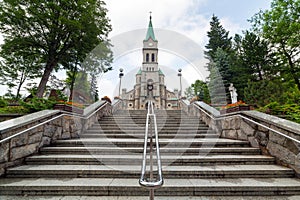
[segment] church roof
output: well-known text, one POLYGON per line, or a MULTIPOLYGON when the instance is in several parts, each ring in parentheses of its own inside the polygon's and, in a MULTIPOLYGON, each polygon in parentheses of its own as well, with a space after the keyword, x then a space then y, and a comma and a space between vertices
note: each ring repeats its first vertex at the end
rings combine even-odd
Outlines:
POLYGON ((140 68, 136 75, 141 75, 142 73, 141 69, 140 68))
POLYGON ((150 19, 148 27, 147 34, 145 40, 146 41, 151 38, 153 41, 156 41, 156 38, 155 37, 153 28, 152 23, 152 18, 150 15, 150 19))
POLYGON ((164 75, 164 74, 161 70, 160 68, 159 70, 159 75, 164 75))

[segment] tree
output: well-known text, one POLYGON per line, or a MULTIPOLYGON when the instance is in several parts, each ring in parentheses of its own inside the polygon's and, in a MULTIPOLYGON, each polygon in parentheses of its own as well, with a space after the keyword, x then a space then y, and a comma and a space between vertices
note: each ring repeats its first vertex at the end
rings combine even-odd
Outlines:
POLYGON ((243 64, 247 66, 248 70, 247 70, 251 77, 252 75, 251 80, 264 80, 270 70, 270 53, 269 46, 267 42, 268 41, 263 40, 254 33, 252 32, 246 31, 245 37, 242 41, 242 48, 241 57, 243 61, 243 64))
POLYGON ((17 90, 16 91, 16 95, 12 95, 16 100, 20 99, 21 95, 20 92, 22 87, 25 82, 25 81, 29 80, 34 79, 41 76, 40 66, 39 62, 35 56, 26 56, 28 57, 19 56, 15 54, 5 54, 1 57, 5 59, 0 63, 0 79, 1 83, 7 85, 9 89, 9 90, 11 94, 13 89, 17 90))
POLYGON ((106 15, 107 11, 104 7, 105 3, 100 0, 79 0, 41 1, 31 0, 24 1, 22 0, 3 0, 0 4, 0 29, 3 33, 5 40, 4 47, 12 53, 17 53, 23 56, 32 55, 38 55, 43 64, 43 74, 37 90, 37 96, 42 97, 45 90, 48 79, 51 73, 54 69, 58 69, 61 64, 65 62, 73 62, 73 56, 75 51, 80 58, 80 60, 99 44, 107 41, 107 35, 112 30, 106 15))
POLYGON ((90 87, 91 98, 95 101, 98 101, 99 100, 99 96, 98 91, 97 82, 96 78, 97 78, 95 74, 91 74, 91 78, 89 79, 91 79, 90 84, 91 82, 90 87))
POLYGON ((191 85, 192 89, 193 89, 193 93, 198 97, 198 99, 207 103, 210 103, 210 96, 207 84, 206 82, 200 80, 196 80, 194 84, 191 85))
POLYGON ((261 34, 266 39, 273 45, 273 49, 278 53, 278 58, 280 59, 282 68, 281 73, 288 73, 289 77, 293 79, 299 90, 300 90, 300 64, 299 66, 300 58, 300 17, 299 13, 300 9, 300 0, 273 0, 270 10, 262 11, 258 13, 251 19, 253 26, 254 30, 261 34))
POLYGON ((234 38, 232 47, 233 51, 231 58, 232 58, 230 69, 232 77, 231 79, 231 83, 233 83, 235 88, 237 89, 238 97, 239 99, 243 99, 244 101, 244 89, 247 85, 247 81, 250 79, 251 75, 249 68, 243 60, 242 55, 243 50, 242 45, 243 37, 240 35, 236 34, 234 38))
POLYGON ((110 66, 113 60, 113 56, 111 51, 110 49, 111 45, 107 42, 103 42, 100 44, 91 51, 83 60, 83 56, 79 56, 86 50, 81 47, 75 52, 73 52, 72 57, 69 62, 64 62, 63 65, 67 70, 68 68, 67 75, 67 83, 70 88, 70 99, 73 99, 73 93, 75 84, 77 76, 79 72, 83 72, 90 75, 92 77, 94 77, 94 84, 97 85, 96 77, 99 73, 104 72, 104 73, 112 69, 110 66))
POLYGON ((190 86, 187 88, 186 89, 184 93, 187 99, 190 100, 195 96, 192 86, 190 86))
POLYGON ((218 68, 217 68, 215 63, 211 60, 210 61, 208 64, 208 68, 210 69, 210 72, 208 84, 208 88, 210 95, 211 99, 211 103, 218 106, 221 105, 226 105, 227 103, 226 92, 223 81, 222 77, 219 72, 218 68))
POLYGON ((207 45, 204 47, 208 50, 204 53, 213 60, 214 60, 217 49, 220 48, 224 51, 227 52, 231 51, 231 37, 229 37, 229 32, 224 29, 222 25, 221 25, 217 16, 213 15, 210 25, 211 26, 210 31, 207 32, 207 36, 209 37, 209 41, 207 45))
POLYGON ((209 78, 210 81, 209 86, 210 90, 213 90, 211 94, 212 94, 212 102, 218 104, 223 104, 224 97, 220 97, 224 94, 218 94, 218 92, 220 85, 223 85, 229 96, 229 92, 227 88, 229 87, 229 83, 231 83, 232 78, 232 73, 230 69, 232 64, 232 58, 233 54, 231 38, 228 31, 226 31, 220 23, 218 18, 214 14, 210 23, 211 27, 207 34, 209 38, 208 44, 204 47, 208 50, 204 52, 209 60, 207 67, 210 73, 209 78), (222 84, 221 81, 225 81, 222 84), (217 84, 215 86, 212 84, 217 84))

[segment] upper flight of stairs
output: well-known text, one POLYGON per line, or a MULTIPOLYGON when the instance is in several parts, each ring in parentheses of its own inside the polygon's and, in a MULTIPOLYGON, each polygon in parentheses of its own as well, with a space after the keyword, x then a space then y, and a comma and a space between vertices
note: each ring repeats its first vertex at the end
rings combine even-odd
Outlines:
MULTIPOLYGON (((139 186, 138 181, 140 175, 144 137, 146 112, 141 110, 137 111, 127 111, 123 110, 110 117, 105 117, 82 134, 80 139, 59 140, 48 147, 42 148, 39 155, 28 157, 25 164, 8 170, 6 177, 0 178, 0 195, 57 195, 61 196, 69 195, 136 196, 147 196, 149 191, 139 186)), ((157 111, 157 116, 163 173, 165 181, 163 188, 155 190, 156 196, 179 196, 195 196, 210 195, 215 196, 222 195, 226 196, 259 195, 300 195, 300 180, 294 177, 294 173, 291 169, 276 165, 273 157, 261 155, 259 148, 252 148, 248 142, 221 138, 204 124, 197 119, 186 115, 180 111, 157 111)))

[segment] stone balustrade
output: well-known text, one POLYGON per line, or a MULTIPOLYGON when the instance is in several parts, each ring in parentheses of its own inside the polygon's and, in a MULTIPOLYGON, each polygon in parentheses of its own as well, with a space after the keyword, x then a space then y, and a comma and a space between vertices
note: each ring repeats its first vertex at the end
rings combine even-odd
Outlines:
POLYGON ((5 121, 0 123, 0 140, 2 140, 27 129, 34 127, 34 128, 7 141, 0 143, 0 176, 6 173, 5 172, 6 168, 22 164, 25 158, 30 155, 37 153, 41 147, 46 146, 59 139, 79 138, 81 133, 104 116, 111 115, 112 107, 110 104, 105 101, 100 101, 91 105, 85 109, 83 115, 72 115, 72 113, 68 113, 57 110, 46 110, 34 113, 17 118, 5 121), (49 120, 50 121, 42 125, 38 125, 40 124, 49 120))
POLYGON ((181 99, 179 102, 180 109, 186 113, 187 115, 189 112, 189 108, 190 102, 189 101, 185 99, 181 99))
POLYGON ((275 157, 278 164, 289 167, 294 169, 298 177, 300 177, 300 145, 299 143, 281 135, 275 132, 277 131, 294 139, 300 141, 300 124, 263 113, 255 111, 246 111, 231 113, 223 115, 220 115, 219 111, 202 102, 196 102, 190 105, 189 110, 190 114, 197 116, 207 124, 212 129, 216 131, 224 138, 235 139, 249 141, 253 147, 259 147, 263 154, 275 157))
POLYGON ((125 106, 123 104, 125 103, 121 100, 123 99, 114 99, 112 103, 113 108, 112 109, 112 113, 115 113, 116 111, 124 109, 125 106))

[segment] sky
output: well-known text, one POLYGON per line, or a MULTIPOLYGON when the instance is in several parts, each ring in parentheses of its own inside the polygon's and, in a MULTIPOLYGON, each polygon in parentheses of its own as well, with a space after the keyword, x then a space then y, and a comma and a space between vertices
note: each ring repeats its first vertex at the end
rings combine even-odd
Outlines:
MULTIPOLYGON (((182 68, 183 88, 187 87, 197 79, 205 80, 209 73, 205 69, 206 60, 203 55, 204 47, 208 40, 207 33, 210 27, 209 23, 214 13, 220 20, 222 25, 232 36, 237 33, 242 35, 242 31, 250 28, 250 24, 247 20, 251 18, 257 12, 270 8, 271 0, 190 0, 105 0, 109 18, 113 29, 109 36, 114 46, 113 50, 115 57, 112 65, 113 70, 100 76, 98 80, 98 85, 101 97, 106 95, 112 97, 118 95, 119 77, 118 78, 119 69, 123 67, 125 76, 122 79, 122 88, 132 89, 135 82, 134 75, 141 66, 142 60, 142 42, 145 37, 149 20, 150 10, 152 13, 152 19, 155 35, 158 42, 159 53, 158 58, 158 62, 166 77, 166 84, 168 89, 172 90, 179 87, 179 80, 177 76, 177 69, 182 68)), ((0 86, 0 95, 3 95, 6 91, 5 87, 0 86)), ((62 79, 65 79, 65 71, 56 75, 62 79)), ((3 39, 0 34, 0 43, 3 43, 3 39)))

